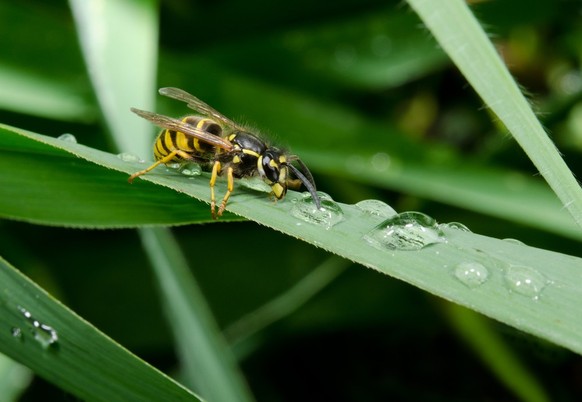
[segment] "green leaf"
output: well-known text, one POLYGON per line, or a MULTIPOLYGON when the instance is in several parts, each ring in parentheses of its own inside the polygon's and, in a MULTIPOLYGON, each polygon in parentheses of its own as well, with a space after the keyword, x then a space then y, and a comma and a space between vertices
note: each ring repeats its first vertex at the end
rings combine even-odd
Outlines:
POLYGON ((197 401, 201 399, 126 350, 68 309, 0 258, 0 324, 4 330, 0 332, 0 352, 26 365, 39 375, 84 400, 97 401, 197 401))
POLYGON ((466 4, 460 0, 449 1, 436 8, 432 1, 422 0, 408 0, 409 3, 419 15, 435 37, 488 107, 495 113, 521 146, 557 195, 566 209, 570 212, 578 226, 582 228, 582 189, 569 169, 533 112, 530 105, 521 92, 517 84, 503 63, 500 57, 466 4))
MULTIPOLYGON (((366 212, 354 205, 338 204, 342 211, 339 215, 341 221, 331 227, 326 221, 321 225, 295 218, 304 201, 299 193, 289 192, 284 202, 272 203, 265 194, 240 191, 231 198, 228 209, 232 212, 356 262, 412 284, 420 288, 528 332, 549 340, 582 354, 582 340, 579 336, 582 330, 582 313, 577 302, 582 296, 582 289, 576 285, 582 278, 582 259, 507 241, 490 238, 448 227, 441 227, 445 240, 416 251, 405 251, 372 245, 363 238, 386 219, 366 212), (470 268, 477 264, 486 272, 486 280, 478 287, 459 279, 468 263, 470 268)), ((82 146, 27 133, 28 138, 67 150, 85 159, 113 169, 131 172, 131 167, 126 166, 114 156, 82 146)), ((200 200, 207 200, 206 180, 189 180, 162 174, 148 174, 142 180, 160 184, 158 192, 172 192, 167 187, 200 200)), ((220 183, 217 191, 224 191, 224 183, 220 183)), ((32 142, 30 148, 39 147, 32 142)))

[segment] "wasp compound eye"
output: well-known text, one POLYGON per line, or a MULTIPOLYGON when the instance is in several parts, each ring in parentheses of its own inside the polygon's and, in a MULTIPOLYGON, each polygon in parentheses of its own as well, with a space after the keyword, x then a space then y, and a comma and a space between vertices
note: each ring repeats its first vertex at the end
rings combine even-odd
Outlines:
POLYGON ((277 159, 278 159, 278 155, 274 152, 270 151, 266 151, 262 159, 262 165, 266 179, 273 183, 277 183, 279 180, 280 168, 280 164, 277 159))

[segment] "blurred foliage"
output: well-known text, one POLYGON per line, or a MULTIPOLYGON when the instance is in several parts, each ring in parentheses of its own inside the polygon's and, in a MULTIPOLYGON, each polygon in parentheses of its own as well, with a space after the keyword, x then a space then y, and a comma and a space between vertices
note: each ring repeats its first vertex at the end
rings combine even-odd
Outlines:
MULTIPOLYGON (((409 159, 431 152, 488 167, 533 176, 537 175, 527 157, 495 122, 409 9, 399 1, 347 0, 335 2, 201 1, 171 0, 161 2, 159 86, 178 86, 190 91, 225 113, 251 123, 299 152, 312 146, 333 150, 348 142, 355 152, 375 150, 409 159), (305 123, 286 118, 286 110, 272 110, 268 98, 253 97, 252 87, 265 93, 305 98, 305 109, 318 113, 320 103, 340 128, 335 132, 303 133, 293 129, 305 123), (358 132, 351 114, 381 126, 382 132, 358 132), (389 150, 385 144, 402 144, 389 150)), ((449 328, 445 304, 420 290, 368 270, 351 268, 299 310, 261 332, 241 355, 243 369, 257 400, 423 400, 514 400, 512 395, 449 328)), ((3 220, 0 224, 0 254, 97 327, 157 367, 171 373, 177 362, 139 239, 133 231, 84 231, 36 226, 3 220)), ((25 1, 0 3, 0 122, 54 136, 70 131, 84 144, 109 150, 66 2, 25 1)), ((573 172, 580 175, 582 143, 582 21, 579 1, 515 0, 508 2, 475 2, 472 8, 491 35, 518 82, 522 84, 573 172)), ((326 258, 326 253, 298 241, 248 222, 185 227, 174 230, 220 325, 225 327, 287 290, 326 258)), ((476 211, 403 193, 400 188, 383 188, 322 168, 313 168, 318 187, 340 201, 350 203, 369 198, 383 199, 398 210, 420 209, 441 221, 460 221, 478 233, 500 238, 518 238, 530 245, 581 256, 579 243, 514 221, 487 216, 476 211)), ((491 324, 540 381, 553 400, 575 401, 582 392, 582 361, 573 354, 498 324, 491 324)), ((20 400, 72 400, 61 391, 36 378, 20 400)), ((171 106, 164 101, 158 109, 167 112, 171 106)), ((305 158, 310 167, 318 164, 305 158)))

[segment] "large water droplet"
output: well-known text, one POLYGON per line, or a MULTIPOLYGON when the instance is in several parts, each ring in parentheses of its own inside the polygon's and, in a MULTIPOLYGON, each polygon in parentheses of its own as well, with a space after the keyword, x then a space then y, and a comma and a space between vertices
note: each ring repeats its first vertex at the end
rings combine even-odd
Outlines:
POLYGON ((122 152, 124 153, 120 153, 116 156, 124 162, 136 162, 143 163, 144 161, 137 155, 132 153, 126 152, 122 152))
POLYGON ((44 348, 46 349, 58 341, 58 335, 56 330, 49 326, 35 319, 29 311, 21 307, 17 307, 26 320, 28 325, 31 327, 31 333, 33 334, 33 338, 44 348))
POLYGON ((489 272, 487 268, 483 265, 477 262, 471 261, 469 262, 463 262, 457 265, 454 270, 454 276, 466 286, 472 289, 478 287, 488 280, 489 272))
POLYGON ((328 229, 343 220, 343 212, 340 206, 326 194, 318 191, 321 201, 321 208, 318 209, 313 201, 312 197, 308 194, 304 194, 303 198, 294 203, 291 213, 293 216, 306 222, 322 226, 328 229))
POLYGON ((57 139, 63 141, 73 143, 77 143, 77 141, 76 137, 72 134, 68 133, 65 133, 57 137, 57 139))
POLYGON ((401 213, 387 219, 364 236, 365 240, 372 245, 380 249, 399 250, 419 250, 431 244, 444 242, 445 238, 444 234, 438 226, 437 222, 431 217, 422 213, 413 211, 401 213))
POLYGON ((185 163, 180 166, 179 171, 182 174, 186 176, 197 176, 201 175, 202 171, 202 169, 200 165, 196 163, 190 163, 192 162, 188 163, 185 163))
POLYGON ((542 291, 549 283, 546 277, 531 267, 519 265, 510 265, 505 272, 505 280, 510 292, 514 292, 537 300, 539 297, 542 291))
POLYGON ((362 211, 370 215, 377 216, 384 218, 388 218, 397 214, 395 210, 391 207, 385 203, 381 201, 372 199, 360 201, 354 205, 362 211))

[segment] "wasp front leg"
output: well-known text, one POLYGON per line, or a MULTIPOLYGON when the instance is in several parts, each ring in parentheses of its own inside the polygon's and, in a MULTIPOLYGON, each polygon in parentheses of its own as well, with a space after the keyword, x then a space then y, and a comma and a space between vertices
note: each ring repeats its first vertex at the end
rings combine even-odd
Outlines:
POLYGON ((221 216, 225 209, 229 198, 234 189, 234 184, 233 169, 230 165, 227 169, 227 191, 221 203, 220 207, 218 211, 218 216, 221 216))
POLYGON ((214 188, 216 180, 220 173, 221 169, 221 164, 219 161, 215 161, 213 165, 211 177, 210 181, 211 199, 211 211, 212 217, 213 219, 217 219, 217 215, 215 213, 216 200, 215 196, 215 192, 214 188))

